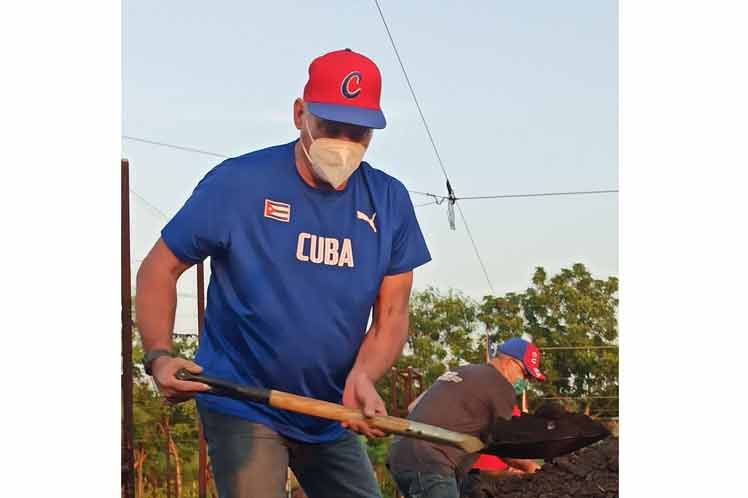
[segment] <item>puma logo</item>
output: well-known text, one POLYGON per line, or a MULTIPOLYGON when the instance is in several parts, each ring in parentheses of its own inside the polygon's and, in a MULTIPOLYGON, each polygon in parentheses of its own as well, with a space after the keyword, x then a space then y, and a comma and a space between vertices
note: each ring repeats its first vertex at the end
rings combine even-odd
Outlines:
POLYGON ((376 233, 377 231, 376 227, 374 223, 374 220, 376 216, 376 213, 373 214, 371 218, 370 218, 365 214, 363 212, 356 210, 357 219, 362 220, 368 223, 374 232, 376 233))

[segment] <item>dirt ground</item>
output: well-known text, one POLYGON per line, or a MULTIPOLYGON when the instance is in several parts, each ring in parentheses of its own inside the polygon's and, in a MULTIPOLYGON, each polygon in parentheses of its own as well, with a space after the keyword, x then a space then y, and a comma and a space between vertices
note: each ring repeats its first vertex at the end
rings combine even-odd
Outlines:
POLYGON ((463 498, 565 498, 582 497, 609 498, 618 497, 618 439, 612 437, 566 456, 558 458, 544 464, 542 469, 531 475, 520 477, 492 478, 487 476, 481 476, 480 481, 476 480, 463 491, 463 498))

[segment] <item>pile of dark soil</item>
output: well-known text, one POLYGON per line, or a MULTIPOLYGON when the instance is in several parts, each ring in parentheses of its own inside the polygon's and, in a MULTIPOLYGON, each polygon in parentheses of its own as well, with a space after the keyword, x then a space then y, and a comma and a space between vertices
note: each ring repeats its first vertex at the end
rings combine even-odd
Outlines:
POLYGON ((534 474, 518 477, 500 477, 480 476, 480 482, 463 491, 463 498, 563 498, 584 497, 609 498, 618 497, 618 439, 610 437, 600 442, 544 464, 542 468, 534 474))

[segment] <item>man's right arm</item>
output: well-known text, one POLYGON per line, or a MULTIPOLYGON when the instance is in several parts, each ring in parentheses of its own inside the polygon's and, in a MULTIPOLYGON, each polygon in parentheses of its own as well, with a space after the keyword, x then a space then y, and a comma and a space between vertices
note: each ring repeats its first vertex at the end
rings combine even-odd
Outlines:
POLYGON ((171 350, 172 342, 172 332, 174 324, 176 305, 176 284, 179 277, 190 265, 184 263, 177 258, 160 238, 143 261, 137 274, 136 307, 137 322, 145 351, 160 349, 171 350))
MULTIPOLYGON (((172 351, 172 332, 174 325, 176 306, 176 283, 182 273, 192 265, 180 261, 160 238, 143 261, 137 275, 135 304, 138 329, 141 335, 143 348, 146 352, 158 349, 172 351)), ((161 356, 152 361, 151 371, 161 394, 169 401, 178 402, 189 398, 196 392, 208 390, 209 386, 201 383, 176 380, 174 376, 177 370, 184 368, 193 373, 200 373, 203 369, 193 362, 186 359, 161 356)))

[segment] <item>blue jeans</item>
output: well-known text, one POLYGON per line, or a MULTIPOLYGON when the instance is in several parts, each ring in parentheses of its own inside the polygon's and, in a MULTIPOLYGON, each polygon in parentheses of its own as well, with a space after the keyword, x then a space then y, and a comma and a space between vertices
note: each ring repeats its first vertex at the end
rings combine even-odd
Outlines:
POLYGON ((459 492, 455 476, 444 476, 439 474, 418 472, 414 471, 403 471, 401 472, 392 472, 393 477, 400 491, 405 498, 459 498, 459 492))
POLYGON ((220 498, 286 498, 285 487, 288 467, 292 469, 302 487, 309 498, 382 498, 371 463, 359 437, 351 432, 346 432, 340 439, 327 443, 304 443, 286 438, 266 426, 235 417, 199 408, 199 412, 208 446, 211 467, 220 498))

